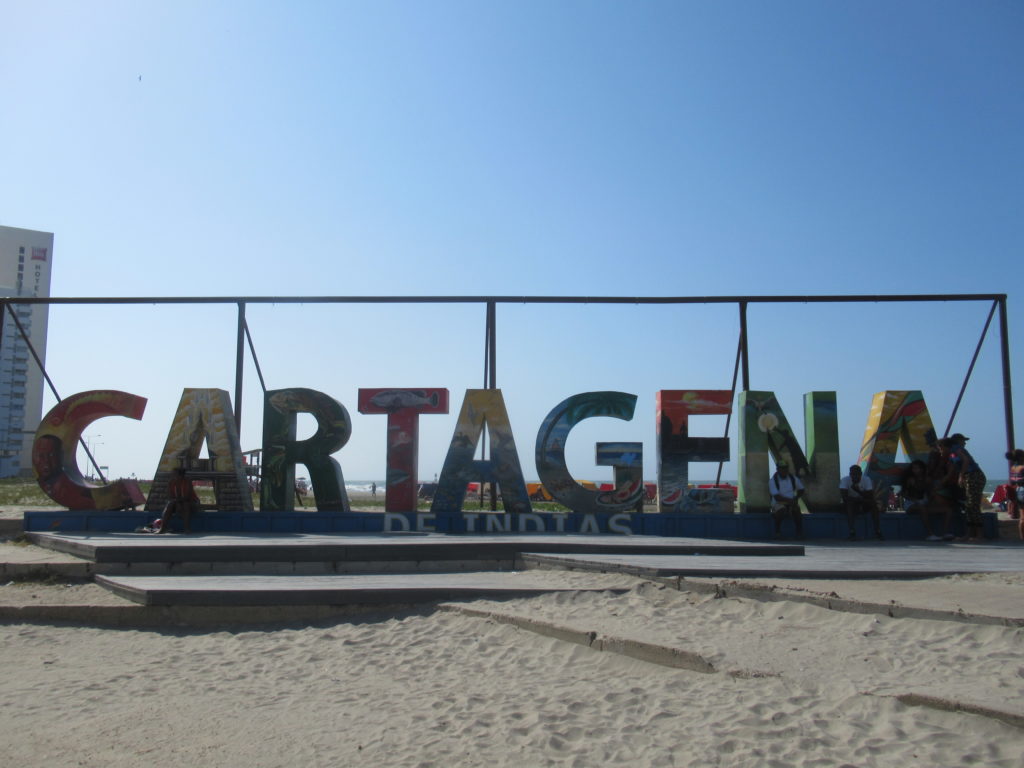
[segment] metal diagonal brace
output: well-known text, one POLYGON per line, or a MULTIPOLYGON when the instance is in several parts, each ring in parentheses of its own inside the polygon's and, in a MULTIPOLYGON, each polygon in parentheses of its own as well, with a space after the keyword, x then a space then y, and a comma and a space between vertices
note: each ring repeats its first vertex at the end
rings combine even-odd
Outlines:
MULTIPOLYGON (((60 403, 62 400, 48 374, 42 361, 34 348, 27 334, 19 320, 10 303, 6 302, 3 304, 13 320, 20 334, 27 346, 57 402, 60 403)), ((89 460, 96 472, 101 482, 105 484, 107 481, 93 456, 90 451, 84 439, 80 437, 78 442, 84 449, 89 460)))

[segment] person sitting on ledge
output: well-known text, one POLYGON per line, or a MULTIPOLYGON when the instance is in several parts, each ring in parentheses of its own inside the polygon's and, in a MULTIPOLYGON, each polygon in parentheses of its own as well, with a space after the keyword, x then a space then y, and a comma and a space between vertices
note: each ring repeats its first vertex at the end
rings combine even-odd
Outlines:
POLYGON ((798 477, 789 474, 788 463, 779 461, 777 465, 777 471, 769 480, 769 491, 772 501, 772 509, 774 520, 775 537, 781 537, 781 526, 784 517, 789 516, 794 522, 797 539, 803 539, 802 516, 799 506, 799 499, 804 492, 804 486, 798 477))
POLYGON ((880 514, 874 495, 873 486, 869 477, 864 476, 859 465, 852 465, 850 469, 850 474, 841 480, 839 488, 847 516, 850 541, 856 539, 855 524, 855 516, 859 513, 870 513, 874 529, 875 537, 880 540, 884 539, 880 529, 880 514))
POLYGON ((163 511, 158 533, 163 534, 168 532, 168 521, 175 514, 181 514, 183 521, 184 533, 191 533, 190 520, 192 515, 198 508, 199 500, 191 481, 186 476, 185 470, 179 467, 174 469, 168 484, 168 500, 163 511))
POLYGON ((950 508, 933 508, 929 503, 931 487, 927 474, 927 466, 922 460, 914 460, 906 469, 902 476, 899 496, 903 510, 909 514, 920 514, 927 541, 953 540, 952 534, 948 532, 950 524, 950 508), (933 532, 931 521, 933 515, 942 517, 942 536, 933 532))

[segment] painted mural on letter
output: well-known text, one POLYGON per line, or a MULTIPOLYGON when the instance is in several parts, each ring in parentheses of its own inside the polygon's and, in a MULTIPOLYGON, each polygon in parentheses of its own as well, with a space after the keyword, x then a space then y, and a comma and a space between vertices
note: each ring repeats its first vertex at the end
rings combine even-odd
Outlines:
POLYGON ((385 510, 389 512, 409 511, 417 509, 418 471, 418 430, 420 414, 447 414, 449 409, 449 393, 446 388, 388 389, 371 389, 361 388, 358 392, 358 411, 364 414, 387 414, 387 438, 385 510))
POLYGON ((331 454, 343 447, 351 437, 351 419, 343 405, 325 393, 305 388, 289 388, 266 392, 264 402, 263 453, 261 496, 261 511, 294 511, 295 467, 298 462, 307 467, 318 512, 349 512, 350 508, 341 467, 331 454), (309 413, 317 422, 316 433, 304 440, 296 440, 297 413, 309 413))
POLYGON ((728 390, 659 390, 656 394, 656 417, 658 460, 658 487, 659 511, 663 513, 687 512, 692 513, 704 511, 695 500, 702 497, 686 494, 689 482, 688 467, 689 462, 710 462, 729 461, 729 441, 727 437, 689 436, 689 415, 727 415, 732 410, 732 393, 728 390))
POLYGON ((521 468, 513 434, 501 390, 495 389, 468 389, 466 394, 432 502, 431 512, 461 512, 468 482, 497 483, 505 511, 512 513, 527 513, 532 511, 521 468), (490 458, 478 460, 474 457, 485 424, 490 438, 490 458))
POLYGON ((878 485, 889 485, 897 481, 906 464, 896 462, 898 448, 902 445, 904 452, 911 461, 918 459, 927 462, 930 449, 938 440, 927 406, 920 390, 906 391, 887 390, 874 394, 858 461, 862 469, 878 485))
POLYGON ((212 483, 218 508, 247 512, 254 511, 244 468, 240 445, 229 394, 224 390, 212 388, 185 388, 172 422, 146 504, 146 512, 161 513, 166 502, 167 484, 172 470, 178 467, 185 468, 190 479, 209 479, 212 483), (200 459, 200 454, 205 441, 208 459, 200 459))
MULTIPOLYGON (((545 418, 538 433, 535 449, 535 457, 539 478, 554 500, 577 512, 589 513, 600 512, 616 512, 635 506, 642 491, 642 477, 635 493, 632 488, 633 479, 627 479, 625 488, 617 482, 614 490, 604 492, 585 488, 573 479, 566 465, 564 450, 567 438, 574 426, 584 419, 602 416, 630 421, 633 417, 637 396, 628 393, 609 391, 599 391, 574 395, 561 402, 545 418)), ((638 452, 630 458, 630 463, 642 465, 642 453, 638 452)), ((632 473, 623 478, 633 478, 632 473)))
POLYGON ((137 420, 141 419, 147 403, 147 398, 116 390, 95 390, 75 394, 53 407, 41 421, 36 433, 32 453, 32 464, 38 482, 42 490, 57 503, 72 510, 112 510, 130 508, 146 502, 135 480, 120 480, 105 484, 95 484, 85 480, 77 463, 77 450, 82 433, 92 422, 107 416, 122 416, 137 420))
POLYGON ((804 395, 805 442, 809 451, 805 454, 773 392, 761 391, 740 392, 739 406, 738 495, 741 512, 768 512, 772 506, 768 491, 769 478, 774 469, 769 461, 785 461, 805 485, 806 491, 803 501, 808 511, 837 511, 841 505, 838 486, 840 480, 838 423, 835 392, 811 392, 804 395))

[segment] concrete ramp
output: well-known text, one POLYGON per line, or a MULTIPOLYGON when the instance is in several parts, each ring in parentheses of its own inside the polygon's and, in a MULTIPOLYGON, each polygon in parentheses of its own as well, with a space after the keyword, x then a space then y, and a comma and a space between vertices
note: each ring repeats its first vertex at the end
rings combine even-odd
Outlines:
POLYGON ((804 555, 795 557, 703 556, 659 555, 619 553, 597 554, 525 552, 522 556, 523 566, 531 568, 550 568, 628 574, 644 578, 663 577, 693 577, 697 576, 738 578, 763 577, 902 579, 935 577, 956 574, 1024 571, 1024 549, 1015 542, 979 544, 944 544, 893 542, 855 542, 850 544, 809 545, 804 555))

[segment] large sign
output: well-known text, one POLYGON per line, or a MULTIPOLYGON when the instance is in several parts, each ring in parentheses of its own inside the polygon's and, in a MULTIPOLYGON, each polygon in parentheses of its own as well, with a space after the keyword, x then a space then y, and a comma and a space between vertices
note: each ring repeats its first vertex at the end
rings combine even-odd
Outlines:
MULTIPOLYGON (((465 393, 429 514, 465 514, 466 530, 511 529, 511 519, 521 531, 548 519, 534 516, 501 389, 471 389, 465 393), (479 513, 462 513, 468 482, 496 483, 506 517, 485 519, 477 529, 479 513), (490 458, 474 459, 485 427, 490 438, 490 458)), ((745 391, 738 394, 738 494, 741 513, 769 511, 769 459, 787 461, 808 488, 804 501, 809 512, 839 510, 839 443, 835 392, 812 392, 804 396, 804 448, 772 391, 745 391)), ((344 447, 352 433, 351 418, 343 405, 323 392, 293 387, 265 393, 261 512, 293 511, 295 466, 302 463, 308 471, 319 512, 349 512, 341 465, 332 455, 344 447), (318 424, 314 436, 296 440, 296 414, 309 413, 318 424)), ((638 506, 643 490, 643 454, 641 442, 596 443, 595 463, 613 468, 615 482, 612 491, 591 490, 577 483, 567 470, 564 450, 569 433, 583 420, 596 417, 633 419, 637 395, 601 390, 574 395, 555 406, 540 425, 535 444, 536 471, 553 499, 579 515, 598 515, 612 533, 630 518, 623 513, 638 506)), ((97 485, 85 481, 75 461, 77 442, 86 426, 99 418, 117 415, 141 419, 146 399, 123 392, 101 389, 74 395, 50 410, 36 434, 33 465, 41 487, 56 502, 70 509, 113 509, 141 502, 137 487, 126 481, 97 485)), ((157 466, 147 509, 159 509, 166 479, 175 467, 197 467, 215 480, 219 508, 252 512, 240 445, 228 395, 224 390, 185 388, 157 466), (209 460, 198 460, 205 442, 209 460)), ((729 438, 690 435, 689 416, 731 412, 730 390, 663 390, 656 392, 657 462, 659 513, 709 512, 699 497, 687 492, 689 463, 729 460, 729 438)), ((359 389, 359 412, 387 415, 385 512, 392 514, 416 512, 418 417, 448 412, 448 390, 440 388, 359 389)), ((873 398, 859 460, 863 469, 883 489, 902 469, 896 458, 899 445, 910 460, 926 458, 937 437, 921 391, 883 391, 873 398)))

